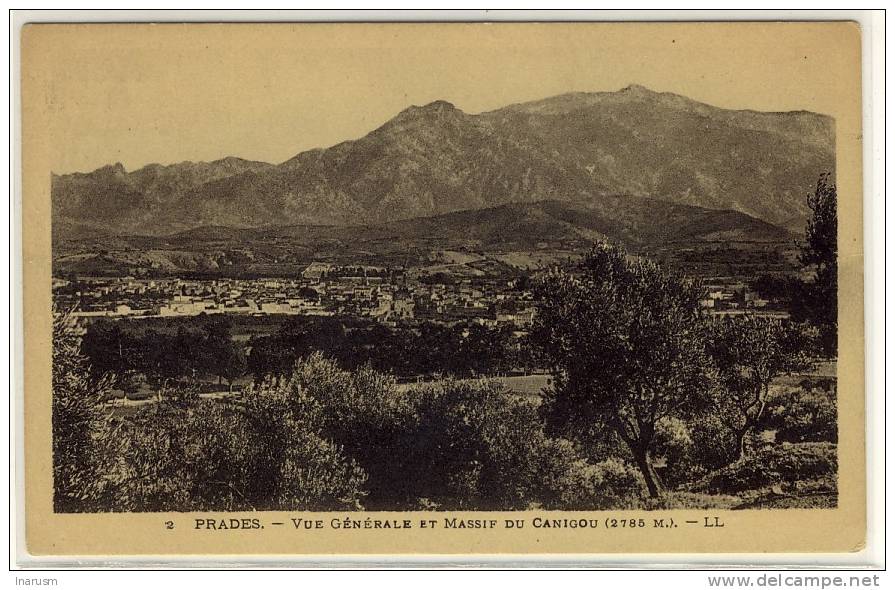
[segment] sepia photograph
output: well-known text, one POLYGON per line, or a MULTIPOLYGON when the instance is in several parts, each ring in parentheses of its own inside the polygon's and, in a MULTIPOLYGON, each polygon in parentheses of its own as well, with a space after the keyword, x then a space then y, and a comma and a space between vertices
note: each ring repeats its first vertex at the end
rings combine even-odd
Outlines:
MULTIPOLYGON (((540 513, 533 527, 613 527, 607 516, 640 513, 628 526, 656 525, 669 510, 704 511, 699 524, 724 526, 718 514, 839 514, 843 484, 863 489, 862 382, 840 380, 844 354, 860 367, 862 325, 842 315, 843 306, 861 305, 860 228, 860 30, 848 23, 788 23, 568 24, 405 24, 280 24, 28 25, 23 31, 23 76, 43 72, 29 88, 40 116, 41 139, 25 145, 26 185, 44 195, 39 214, 46 293, 33 300, 51 357, 43 400, 49 511, 56 515, 196 514, 167 527, 209 530, 292 527, 303 513, 338 513, 345 529, 362 513, 384 513, 375 528, 397 526, 388 513, 427 513, 446 528, 490 528, 482 514, 503 513, 500 522, 540 513), (841 269, 843 235, 857 256, 841 269), (267 512, 289 513, 276 523, 262 518, 267 512)), ((845 507, 861 529, 864 499, 845 507)))
POLYGON ((615 91, 565 94, 470 115, 444 100, 409 107, 359 139, 301 153, 276 165, 232 156, 209 162, 154 163, 129 172, 119 161, 88 172, 52 175, 54 359, 53 363, 54 505, 57 511, 527 509, 571 509, 691 507, 794 508, 835 506, 837 462, 836 362, 837 274, 834 120, 812 112, 773 113, 725 110, 671 93, 630 85, 615 91))

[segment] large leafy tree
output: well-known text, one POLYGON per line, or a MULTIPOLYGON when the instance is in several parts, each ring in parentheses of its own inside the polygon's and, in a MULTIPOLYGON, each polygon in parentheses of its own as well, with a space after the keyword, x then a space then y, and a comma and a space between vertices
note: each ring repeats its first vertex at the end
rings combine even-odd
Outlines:
POLYGON ((838 296, 837 189, 829 174, 822 174, 818 180, 813 194, 808 194, 807 201, 812 214, 806 227, 805 239, 801 247, 800 261, 811 274, 810 279, 798 284, 792 307, 792 317, 798 321, 809 321, 819 328, 822 352, 830 357, 836 355, 838 328, 838 296))
POLYGON ((553 368, 555 385, 544 404, 549 421, 572 435, 578 434, 584 437, 595 428, 611 427, 626 444, 653 498, 664 489, 651 460, 657 423, 665 417, 682 416, 709 400, 715 383, 712 366, 704 344, 704 320, 698 304, 703 292, 699 284, 668 273, 652 262, 627 256, 623 251, 608 245, 599 245, 583 261, 575 274, 555 270, 539 282, 535 290, 539 305, 531 338, 544 352, 553 368))
POLYGON ((249 352, 247 356, 247 370, 252 373, 255 383, 261 383, 269 376, 277 380, 283 380, 288 374, 296 360, 293 351, 286 347, 276 335, 269 336, 255 336, 248 343, 249 352))
POLYGON ((766 410, 771 382, 780 375, 809 368, 811 363, 806 351, 807 343, 802 331, 790 322, 777 319, 747 315, 728 318, 718 318, 712 325, 709 350, 716 362, 724 389, 718 408, 736 434, 739 445, 732 457, 736 460, 741 459, 746 453, 747 436, 760 422, 766 410))
POLYGON ((198 333, 180 326, 173 336, 151 330, 147 331, 142 339, 143 351, 142 369, 158 389, 158 397, 163 398, 171 381, 176 381, 184 377, 196 377, 196 372, 207 362, 203 360, 207 355, 207 351, 203 346, 202 336, 198 333))
POLYGON ((234 381, 246 374, 248 369, 247 360, 244 347, 235 342, 231 342, 229 345, 219 350, 216 359, 216 373, 228 382, 228 389, 232 394, 234 381))
POLYGON ((247 362, 244 347, 232 339, 232 320, 225 317, 208 317, 203 327, 204 335, 201 347, 202 352, 196 359, 202 371, 217 376, 219 380, 226 379, 231 393, 234 380, 246 373, 247 369, 247 362))
POLYGON ((88 325, 81 342, 81 351, 89 361, 91 376, 97 378, 107 375, 113 376, 116 380, 121 381, 128 372, 139 368, 140 357, 142 352, 139 340, 122 330, 120 323, 114 323, 102 320, 88 325))

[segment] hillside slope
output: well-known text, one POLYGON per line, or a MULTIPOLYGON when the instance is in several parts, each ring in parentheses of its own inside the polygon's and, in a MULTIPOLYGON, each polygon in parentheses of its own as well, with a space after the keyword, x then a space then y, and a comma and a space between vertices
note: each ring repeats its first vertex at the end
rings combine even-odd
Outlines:
POLYGON ((432 253, 448 250, 487 253, 553 250, 580 250, 597 240, 611 240, 635 251, 684 245, 738 242, 788 244, 795 237, 786 230, 738 212, 700 208, 641 197, 609 196, 574 202, 553 200, 530 203, 515 203, 380 224, 349 226, 295 225, 237 229, 217 226, 204 226, 164 236, 107 236, 56 241, 53 270, 59 273, 102 274, 117 270, 128 275, 141 269, 168 272, 198 271, 202 272, 280 270, 295 272, 314 260, 410 265, 428 259, 432 253))

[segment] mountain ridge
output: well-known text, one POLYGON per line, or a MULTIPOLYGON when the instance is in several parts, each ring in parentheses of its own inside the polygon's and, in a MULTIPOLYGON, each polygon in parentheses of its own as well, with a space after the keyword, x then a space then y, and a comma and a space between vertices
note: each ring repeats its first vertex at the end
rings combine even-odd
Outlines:
MULTIPOLYGON (((592 229, 600 224, 605 229, 597 239, 610 239, 630 245, 652 246, 670 242, 699 240, 714 241, 718 232, 741 233, 732 241, 771 242, 787 241, 797 236, 786 229, 735 211, 710 209, 678 204, 651 198, 615 195, 602 197, 595 201, 572 201, 550 200, 521 203, 509 203, 481 209, 455 211, 435 216, 405 219, 391 222, 350 225, 306 224, 272 224, 265 226, 241 228, 217 225, 203 225, 162 235, 138 234, 109 234, 105 237, 116 239, 153 240, 159 243, 179 243, 188 244, 192 241, 226 241, 237 236, 272 237, 293 237, 306 233, 314 239, 323 234, 328 237, 356 235, 359 241, 372 239, 405 238, 435 239, 449 237, 458 237, 475 240, 483 234, 482 226, 493 226, 505 223, 510 216, 516 223, 533 213, 547 215, 573 226, 592 229)), ((570 237, 541 232, 526 236, 527 240, 559 240, 570 237)), ((504 246, 507 240, 489 240, 492 245, 504 246)))
POLYGON ((321 225, 277 225, 243 229, 215 226, 203 226, 163 236, 101 236, 54 242, 54 271, 63 274, 137 274, 160 271, 171 273, 188 272, 237 273, 243 272, 294 273, 315 260, 423 266, 439 251, 475 252, 496 258, 527 252, 523 257, 547 255, 548 259, 559 252, 580 252, 594 242, 606 240, 625 245, 632 253, 737 242, 753 244, 752 249, 790 244, 795 236, 786 230, 737 212, 697 208, 641 197, 614 196, 579 202, 552 200, 527 203, 509 203, 483 209, 451 212, 437 216, 355 226, 321 225))
POLYGON ((570 93, 470 115, 444 99, 408 107, 363 137, 300 153, 277 165, 231 157, 208 162, 183 162, 166 166, 151 164, 128 173, 119 162, 88 173, 52 176, 54 235, 74 237, 92 232, 165 234, 205 225, 252 228, 272 223, 353 225, 362 222, 384 223, 502 205, 550 200, 577 201, 619 194, 655 198, 698 207, 733 210, 796 230, 809 215, 804 197, 820 173, 834 169, 833 120, 823 115, 797 111, 770 113, 721 109, 678 95, 632 85, 616 92, 570 93))

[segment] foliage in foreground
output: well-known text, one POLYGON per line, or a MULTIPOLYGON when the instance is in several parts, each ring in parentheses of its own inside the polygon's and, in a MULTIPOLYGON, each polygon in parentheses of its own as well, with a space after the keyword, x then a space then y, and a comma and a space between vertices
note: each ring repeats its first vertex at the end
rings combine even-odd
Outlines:
POLYGON ((838 468, 837 450, 836 445, 829 443, 806 443, 796 444, 784 443, 780 445, 766 447, 750 455, 743 460, 713 473, 691 487, 692 491, 715 494, 733 494, 775 486, 781 490, 793 488, 807 481, 823 484, 825 488, 833 492, 836 488, 835 480, 838 468))
MULTIPOLYGON (((60 385, 80 375, 80 387, 63 399, 75 398, 85 414, 59 424, 60 445, 69 424, 83 426, 78 432, 101 432, 79 448, 77 462, 60 453, 71 476, 57 479, 57 496, 69 499, 56 505, 59 511, 303 510, 400 509, 449 509, 602 508, 635 505, 643 492, 637 472, 621 460, 586 461, 571 442, 546 436, 534 404, 508 394, 499 384, 489 381, 447 381, 415 391, 399 391, 393 379, 366 368, 350 373, 317 353, 297 363, 289 378, 272 380, 250 391, 238 402, 209 401, 184 390, 140 409, 134 414, 110 420, 91 384, 81 356, 59 364, 60 385)), ((54 345, 61 351, 77 350, 77 338, 71 329, 60 327, 54 345)))
POLYGON ((101 453, 98 441, 105 439, 109 429, 105 414, 100 406, 109 384, 104 380, 93 380, 89 378, 86 362, 81 353, 74 319, 68 314, 54 310, 52 369, 53 396, 52 401, 53 471, 54 483, 54 509, 58 511, 76 511, 81 506, 98 497, 100 492, 97 482, 98 465, 93 459, 101 453))
POLYGON ((319 408, 294 381, 260 389, 243 404, 226 404, 200 399, 192 392, 179 391, 158 403, 143 406, 135 415, 112 418, 103 404, 106 383, 91 380, 83 357, 76 354, 79 342, 74 323, 58 313, 54 323, 54 477, 56 510, 62 512, 95 511, 257 510, 274 509, 313 510, 357 509, 360 505, 366 475, 334 444, 319 435, 319 408))
POLYGON ((678 418, 707 405, 714 391, 713 370, 703 337, 704 328, 699 305, 701 286, 666 272, 653 263, 642 259, 632 260, 619 248, 606 244, 597 246, 581 263, 577 275, 556 271, 540 282, 535 292, 542 303, 531 334, 553 365, 556 387, 545 400, 545 414, 556 429, 586 432, 595 425, 613 430, 626 446, 643 477, 652 498, 663 492, 663 482, 654 469, 653 458, 658 423, 665 419, 678 418))

